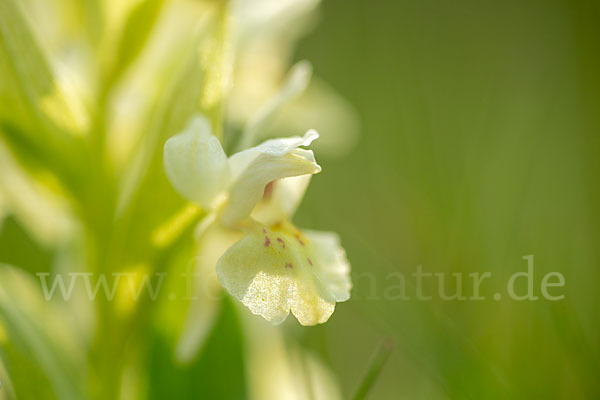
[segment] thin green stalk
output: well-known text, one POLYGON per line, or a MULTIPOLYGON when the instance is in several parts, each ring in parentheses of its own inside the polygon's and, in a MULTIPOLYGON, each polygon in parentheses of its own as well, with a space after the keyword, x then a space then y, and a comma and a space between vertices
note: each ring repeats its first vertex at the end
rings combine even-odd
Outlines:
POLYGON ((389 338, 385 338, 380 344, 373 355, 370 362, 366 373, 353 398, 355 400, 365 399, 368 393, 373 386, 377 378, 381 372, 391 353, 393 348, 393 341, 389 338))

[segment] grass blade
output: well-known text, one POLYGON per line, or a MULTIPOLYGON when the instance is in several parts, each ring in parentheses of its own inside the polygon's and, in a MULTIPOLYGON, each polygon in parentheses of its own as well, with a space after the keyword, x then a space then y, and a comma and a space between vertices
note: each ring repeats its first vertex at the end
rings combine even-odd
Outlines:
POLYGON ((365 399, 368 393, 372 387, 387 361, 393 349, 393 342, 391 338, 387 338, 382 341, 373 355, 370 362, 366 373, 353 398, 355 400, 360 400, 365 399))

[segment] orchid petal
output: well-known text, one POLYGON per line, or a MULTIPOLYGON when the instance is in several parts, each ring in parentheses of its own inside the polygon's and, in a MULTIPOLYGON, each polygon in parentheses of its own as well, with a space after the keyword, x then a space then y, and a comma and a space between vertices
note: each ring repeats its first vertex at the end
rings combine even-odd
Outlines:
POLYGON ((320 172, 321 168, 316 162, 312 151, 298 148, 309 144, 318 137, 318 133, 314 131, 308 131, 304 137, 297 137, 270 140, 260 145, 234 155, 229 160, 234 181, 229 192, 229 199, 223 210, 221 220, 226 225, 233 226, 248 217, 256 205, 262 198, 267 184, 278 179, 313 174, 320 172))
POLYGON ((308 130, 303 137, 296 136, 283 138, 270 139, 254 147, 238 152, 230 157, 229 162, 232 173, 234 179, 240 176, 243 171, 247 168, 252 161, 262 154, 267 154, 275 156, 282 156, 291 151, 301 146, 308 146, 320 136, 316 130, 308 130))
POLYGON ((207 208, 213 208, 217 200, 226 189, 230 179, 229 167, 226 156, 218 139, 212 133, 208 122, 204 117, 195 116, 190 121, 184 131, 168 139, 164 147, 164 161, 166 174, 177 192, 190 201, 207 208))

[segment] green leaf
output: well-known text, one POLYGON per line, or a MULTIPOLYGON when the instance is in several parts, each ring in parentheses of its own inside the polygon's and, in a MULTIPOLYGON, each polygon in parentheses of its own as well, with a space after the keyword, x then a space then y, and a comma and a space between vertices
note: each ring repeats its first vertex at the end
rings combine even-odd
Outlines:
POLYGON ((82 133, 82 115, 73 111, 72 102, 77 100, 73 92, 69 97, 71 104, 67 99, 53 72, 49 61, 39 44, 17 4, 12 0, 2 0, 0 4, 0 136, 11 148, 23 163, 29 166, 34 165, 50 169, 71 186, 77 186, 79 178, 74 178, 84 163, 85 156, 83 139, 75 135, 82 133))
POLYGON ((53 259, 53 253, 49 250, 40 246, 33 238, 32 239, 12 215, 4 220, 0 229, 0 263, 3 263, 22 266, 24 270, 28 271, 32 273, 39 272, 50 272, 53 259))
POLYGON ((110 84, 117 80, 123 72, 136 58, 140 53, 144 46, 154 26, 165 0, 146 0, 137 5, 131 13, 123 30, 118 46, 115 57, 115 62, 108 78, 108 83, 110 84))
POLYGON ((39 287, 32 278, 20 269, 6 265, 0 265, 0 324, 2 348, 1 356, 8 370, 16 395, 20 398, 33 398, 83 399, 83 388, 85 363, 82 357, 85 353, 81 347, 81 343, 74 335, 74 330, 70 329, 65 314, 66 310, 57 308, 57 304, 44 300, 39 287))
POLYGON ((11 100, 22 100, 25 104, 26 115, 20 117, 34 117, 45 129, 58 127, 68 132, 81 132, 84 117, 80 112, 76 112, 72 104, 77 100, 73 98, 74 94, 66 95, 57 78, 53 72, 51 63, 36 39, 34 34, 19 8, 12 0, 3 0, 0 4, 0 54, 3 61, 2 71, 4 80, 12 80, 13 84, 2 85, 2 105, 8 108, 2 113, 2 117, 11 120, 14 116, 8 112, 14 110, 10 103, 11 100))

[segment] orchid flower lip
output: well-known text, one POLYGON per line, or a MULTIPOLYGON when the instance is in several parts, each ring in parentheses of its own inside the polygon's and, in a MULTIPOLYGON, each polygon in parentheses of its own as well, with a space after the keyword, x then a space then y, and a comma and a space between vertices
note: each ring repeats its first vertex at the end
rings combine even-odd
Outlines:
POLYGON ((257 225, 242 239, 227 250, 217 263, 217 276, 224 287, 254 313, 275 324, 281 323, 291 311, 302 325, 313 325, 327 321, 335 309, 335 303, 348 300, 352 286, 349 277, 349 264, 336 234, 325 232, 301 231, 288 221, 283 220, 270 226, 257 225))

